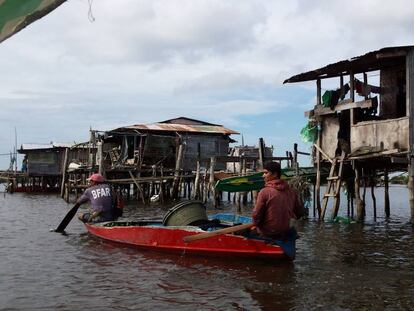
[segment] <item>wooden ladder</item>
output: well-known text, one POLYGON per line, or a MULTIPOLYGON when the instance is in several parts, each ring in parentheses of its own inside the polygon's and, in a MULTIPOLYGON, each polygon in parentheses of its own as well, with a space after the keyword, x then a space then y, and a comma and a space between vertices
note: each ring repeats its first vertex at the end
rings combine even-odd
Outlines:
POLYGON ((113 164, 117 162, 120 156, 120 154, 119 150, 118 150, 114 148, 114 149, 109 150, 109 152, 108 152, 110 156, 111 161, 113 164))
POLYGON ((333 209, 332 218, 336 217, 338 212, 340 200, 340 193, 342 182, 342 177, 343 165, 345 156, 345 152, 342 152, 341 156, 333 159, 330 170, 329 177, 327 177, 327 185, 325 193, 323 198, 322 205, 322 210, 320 219, 324 221, 325 214, 327 207, 329 198, 334 197, 333 205, 333 209))

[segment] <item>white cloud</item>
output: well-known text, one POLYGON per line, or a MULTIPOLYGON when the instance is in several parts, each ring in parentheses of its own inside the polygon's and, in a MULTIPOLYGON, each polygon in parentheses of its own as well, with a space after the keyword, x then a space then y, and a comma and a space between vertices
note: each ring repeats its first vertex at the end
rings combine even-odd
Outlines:
MULTIPOLYGON (((107 129, 127 124, 153 122, 181 115, 235 127, 251 125, 252 136, 261 136, 254 131, 256 120, 269 112, 287 110, 291 101, 307 111, 312 105, 315 97, 311 92, 301 92, 302 88, 315 88, 313 83, 282 86, 282 81, 292 75, 387 46, 413 44, 414 2, 406 0, 397 0, 392 2, 360 1, 337 2, 325 0, 312 1, 220 0, 106 0, 94 1, 92 11, 96 22, 88 21, 88 3, 84 0, 67 2, 56 10, 2 43, 0 47, 0 88, 0 132, 9 133, 17 126, 22 142, 33 142, 87 139, 89 126, 101 129, 107 129)), ((14 136, 2 135, 2 146, 14 145, 14 136)))

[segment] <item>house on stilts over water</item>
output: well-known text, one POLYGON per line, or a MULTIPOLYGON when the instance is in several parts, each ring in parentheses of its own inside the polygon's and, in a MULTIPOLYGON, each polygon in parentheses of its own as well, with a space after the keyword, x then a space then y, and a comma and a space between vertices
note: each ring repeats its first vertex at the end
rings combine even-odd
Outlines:
MULTIPOLYGON (((388 173, 395 171, 407 171, 409 176, 409 201, 412 219, 414 219, 414 62, 414 46, 400 46, 383 48, 360 56, 330 64, 324 67, 290 77, 283 83, 290 83, 306 81, 316 81, 316 104, 313 109, 304 113, 309 119, 309 123, 303 130, 309 139, 314 141, 313 159, 318 172, 324 167, 329 166, 330 170, 325 193, 321 195, 320 182, 320 172, 316 182, 316 206, 320 220, 324 218, 329 206, 332 206, 331 217, 336 217, 338 213, 340 188, 344 185, 354 193, 357 210, 357 219, 361 220, 365 214, 365 205, 360 193, 360 185, 370 185, 373 191, 375 177, 383 176, 385 187, 385 214, 389 217, 390 211, 388 184, 388 173), (331 87, 333 78, 336 85, 331 87)), ((374 218, 376 213, 374 198, 374 218)))
POLYGON ((86 162, 90 152, 88 148, 80 144, 72 143, 67 143, 52 142, 40 144, 25 143, 16 151, 24 156, 21 171, 15 172, 6 172, 7 184, 7 192, 50 192, 59 191, 62 180, 62 173, 64 169, 66 159, 76 159, 81 162, 86 162))
POLYGON ((214 171, 226 169, 226 162, 221 162, 214 160, 219 157, 227 157, 230 143, 235 142, 230 135, 239 133, 220 125, 183 117, 172 119, 150 124, 135 124, 104 131, 92 131, 90 140, 96 152, 91 158, 97 159, 94 164, 86 170, 81 169, 68 172, 65 185, 66 200, 69 200, 68 194, 78 187, 86 187, 86 178, 90 171, 98 171, 106 176, 108 181, 127 193, 128 197, 132 197, 146 202, 156 194, 159 194, 160 200, 180 197, 180 192, 184 192, 184 197, 201 198, 201 182, 206 186, 213 182, 214 171), (203 179, 206 179, 207 167, 212 177, 202 181, 199 172, 204 171, 203 179), (73 184, 71 180, 81 180, 79 184, 73 184))

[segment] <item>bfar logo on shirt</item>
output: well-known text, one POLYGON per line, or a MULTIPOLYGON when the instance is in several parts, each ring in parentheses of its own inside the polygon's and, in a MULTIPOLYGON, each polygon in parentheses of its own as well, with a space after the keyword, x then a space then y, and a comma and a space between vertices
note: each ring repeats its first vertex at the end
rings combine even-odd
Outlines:
POLYGON ((96 199, 100 197, 106 197, 110 196, 110 189, 108 188, 100 188, 92 190, 91 191, 92 195, 94 199, 96 199))

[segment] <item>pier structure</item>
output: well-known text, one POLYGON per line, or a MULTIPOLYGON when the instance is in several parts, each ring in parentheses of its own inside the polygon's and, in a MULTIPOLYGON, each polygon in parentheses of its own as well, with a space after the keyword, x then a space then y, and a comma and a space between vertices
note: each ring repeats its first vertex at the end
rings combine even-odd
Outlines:
MULTIPOLYGON (((217 206, 223 198, 222 194, 215 191, 214 185, 217 180, 227 177, 255 172, 261 169, 264 160, 285 161, 288 168, 297 165, 297 146, 293 152, 286 152, 286 156, 280 157, 272 157, 273 147, 266 147, 263 139, 259 139, 259 146, 239 146, 230 148, 228 144, 236 142, 229 136, 238 133, 219 125, 183 117, 173 119, 151 124, 141 124, 126 126, 106 131, 91 131, 89 163, 76 168, 69 168, 70 163, 65 161, 61 191, 62 196, 67 202, 74 193, 76 198, 87 186, 87 177, 93 172, 98 172, 104 175, 109 183, 122 191, 127 199, 133 199, 143 203, 171 200, 181 198, 196 199, 205 202, 211 198, 217 206), (233 154, 229 154, 229 150, 233 150, 233 154)), ((230 193, 227 198, 247 202, 247 194, 237 194, 230 198, 230 193)), ((254 199, 253 193, 249 198, 254 199)))

